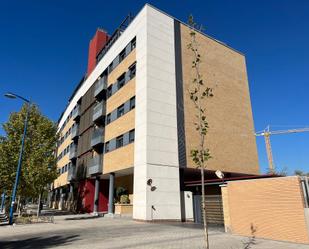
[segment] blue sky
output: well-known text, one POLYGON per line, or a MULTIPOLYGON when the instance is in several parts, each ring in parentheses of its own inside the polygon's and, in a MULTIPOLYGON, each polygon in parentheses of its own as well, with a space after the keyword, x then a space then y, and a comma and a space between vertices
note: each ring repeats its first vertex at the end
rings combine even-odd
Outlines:
MULTIPOLYGON (((206 26, 206 33, 242 52, 246 55, 253 112, 256 130, 262 130, 270 123, 274 129, 309 126, 309 117, 308 113, 309 101, 308 95, 309 89, 309 0, 289 1, 266 0, 238 1, 222 0, 200 1, 161 1, 149 1, 148 2, 181 20, 186 21, 189 14, 193 14, 196 21, 206 26)), ((63 110, 72 91, 86 70, 88 45, 97 27, 101 27, 111 33, 129 12, 137 13, 145 3, 144 1, 56 1, 42 1, 36 0, 22 1, 0 1, 0 92, 1 96, 8 90, 33 99, 38 104, 45 115, 56 121, 63 110)), ((275 163, 279 169, 286 168, 291 173, 295 168, 309 171, 309 132, 305 133, 281 135, 271 137, 275 163)), ((19 110, 21 103, 0 97, 0 123, 6 122, 9 112, 19 110)), ((258 137, 257 141, 260 165, 262 172, 268 167, 263 137, 258 137)), ((0 134, 4 133, 0 128, 0 134)))

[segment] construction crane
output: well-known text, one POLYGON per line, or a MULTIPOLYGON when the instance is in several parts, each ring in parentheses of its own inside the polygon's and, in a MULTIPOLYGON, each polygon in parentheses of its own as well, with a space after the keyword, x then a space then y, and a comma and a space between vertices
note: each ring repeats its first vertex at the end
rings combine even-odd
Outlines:
POLYGON ((302 128, 296 129, 280 130, 274 131, 270 131, 270 126, 268 125, 264 131, 255 133, 256 136, 264 136, 266 148, 267 155, 269 167, 269 171, 272 173, 274 173, 274 165, 272 152, 270 138, 271 135, 286 134, 290 133, 294 133, 309 132, 309 127, 302 128))

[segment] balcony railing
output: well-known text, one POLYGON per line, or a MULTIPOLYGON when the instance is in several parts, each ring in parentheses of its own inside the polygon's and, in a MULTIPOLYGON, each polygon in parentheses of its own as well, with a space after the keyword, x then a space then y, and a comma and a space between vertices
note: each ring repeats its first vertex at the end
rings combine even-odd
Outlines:
POLYGON ((91 141, 91 146, 93 147, 103 144, 104 140, 104 129, 100 128, 97 128, 96 130, 95 128, 92 134, 91 141))
POLYGON ((95 83, 94 98, 95 97, 100 94, 103 90, 105 90, 107 86, 107 79, 105 76, 100 79, 96 81, 98 82, 95 83))
POLYGON ((74 145, 70 148, 69 155, 69 159, 72 160, 77 158, 77 147, 78 146, 74 145))
POLYGON ((90 175, 94 175, 101 174, 103 170, 103 166, 102 155, 98 155, 94 157, 89 161, 88 168, 88 174, 90 175))
POLYGON ((105 112, 105 102, 102 101, 98 103, 94 106, 93 111, 93 121, 96 121, 104 116, 105 112))
POLYGON ((79 128, 77 124, 72 127, 71 136, 72 139, 76 138, 78 136, 79 128))
POLYGON ((80 106, 79 105, 75 106, 75 108, 73 109, 72 116, 73 120, 77 120, 75 119, 79 118, 80 114, 80 106))
POLYGON ((71 166, 68 170, 67 180, 68 182, 72 181, 76 179, 76 166, 71 166))

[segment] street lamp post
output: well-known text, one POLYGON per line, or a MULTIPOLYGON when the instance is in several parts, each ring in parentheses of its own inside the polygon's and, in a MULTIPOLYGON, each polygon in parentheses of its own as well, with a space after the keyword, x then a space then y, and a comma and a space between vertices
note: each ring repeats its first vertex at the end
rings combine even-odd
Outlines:
POLYGON ((14 205, 17 191, 20 175, 21 171, 22 159, 24 147, 24 145, 27 129, 28 124, 28 120, 30 112, 31 102, 25 98, 13 93, 6 93, 5 96, 13 99, 18 98, 24 101, 27 105, 27 111, 24 123, 24 129, 23 133, 22 140, 19 157, 17 169, 16 174, 15 182, 12 194, 11 202, 10 206, 9 223, 11 226, 13 222, 13 217, 14 205))

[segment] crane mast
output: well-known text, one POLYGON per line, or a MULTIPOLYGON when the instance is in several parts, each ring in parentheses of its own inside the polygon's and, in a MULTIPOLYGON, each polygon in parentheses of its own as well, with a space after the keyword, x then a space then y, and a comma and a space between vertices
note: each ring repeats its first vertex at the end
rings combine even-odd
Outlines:
POLYGON ((309 132, 309 127, 307 127, 299 129, 279 130, 277 131, 270 131, 270 126, 268 125, 264 131, 255 133, 256 136, 264 136, 268 161, 268 164, 270 173, 274 173, 275 172, 274 168, 275 170, 273 159, 272 150, 271 146, 270 137, 271 135, 286 134, 292 133, 309 132))

